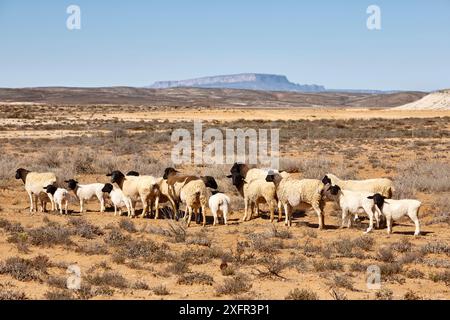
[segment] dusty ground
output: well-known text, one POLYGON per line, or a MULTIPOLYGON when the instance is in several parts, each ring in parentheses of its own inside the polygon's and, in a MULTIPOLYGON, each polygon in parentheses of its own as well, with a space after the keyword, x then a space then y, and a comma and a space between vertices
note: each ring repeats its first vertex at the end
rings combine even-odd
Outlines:
POLYGON ((61 106, 43 107, 13 116, 10 106, 2 106, 1 111, 0 200, 0 298, 163 299, 282 299, 289 298, 350 299, 449 299, 450 269, 449 197, 450 193, 450 113, 437 111, 417 112, 370 110, 285 109, 281 110, 184 110, 173 109, 146 111, 129 109, 126 114, 115 109, 102 113, 100 106, 92 111, 61 106), (87 213, 79 215, 77 203, 70 203, 70 217, 54 214, 29 214, 27 196, 20 182, 12 179, 16 167, 55 171, 61 179, 76 177, 81 182, 108 182, 105 173, 114 168, 158 175, 170 164, 170 131, 180 127, 192 128, 191 119, 209 120, 205 126, 244 128, 279 126, 283 168, 298 172, 299 177, 318 178, 330 171, 348 178, 362 178, 384 176, 392 178, 397 186, 397 197, 414 197, 424 201, 421 212, 422 236, 413 238, 414 225, 407 218, 396 224, 392 235, 387 235, 384 229, 375 231, 371 236, 362 236, 368 221, 364 218, 351 229, 340 229, 339 211, 330 202, 325 209, 327 229, 316 231, 317 219, 311 211, 296 213, 293 227, 288 229, 281 223, 270 224, 265 214, 246 223, 238 221, 242 214, 242 201, 225 176, 231 166, 209 167, 180 167, 182 171, 213 175, 218 179, 220 189, 231 195, 234 208, 230 225, 213 227, 208 210, 208 225, 204 228, 194 225, 187 230, 180 224, 165 220, 116 218, 109 212, 100 215, 96 201, 89 202, 87 213), (66 289, 67 266, 77 264, 82 271, 82 289, 76 292, 66 289), (382 290, 368 290, 366 270, 370 264, 381 267, 382 290), (221 271, 221 263, 228 266, 221 271))

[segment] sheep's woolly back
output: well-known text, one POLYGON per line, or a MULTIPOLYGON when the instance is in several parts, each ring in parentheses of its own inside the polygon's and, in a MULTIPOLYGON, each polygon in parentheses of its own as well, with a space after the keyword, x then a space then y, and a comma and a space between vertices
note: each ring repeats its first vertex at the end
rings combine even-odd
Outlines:
POLYGON ((152 176, 127 176, 124 181, 122 189, 125 195, 131 197, 139 195, 143 195, 150 196, 154 186, 158 184, 158 179, 152 176))
POLYGON ((29 172, 26 177, 25 186, 26 191, 30 191, 35 194, 38 195, 44 192, 43 188, 56 183, 57 179, 55 174, 49 172, 45 173, 29 172))
POLYGON ((207 189, 205 183, 201 180, 194 180, 189 182, 181 189, 180 196, 181 201, 186 204, 186 206, 194 208, 205 207, 207 206, 207 189))
POLYGON ((394 190, 394 185, 392 180, 386 178, 382 178, 362 180, 342 180, 332 174, 326 174, 331 179, 333 185, 338 185, 341 189, 345 190, 358 191, 364 191, 374 193, 378 193, 388 198, 392 197, 392 193, 394 190))
POLYGON ((264 179, 256 179, 252 180, 244 185, 244 192, 245 196, 249 201, 253 202, 257 202, 263 198, 267 201, 276 201, 277 197, 276 196, 276 189, 275 185, 271 182, 266 182, 264 176, 264 179))
POLYGON ((312 179, 302 179, 302 180, 287 178, 289 179, 282 179, 278 186, 277 191, 277 195, 279 200, 284 204, 288 203, 293 207, 297 206, 301 203, 307 203, 311 205, 316 205, 318 206, 322 198, 322 192, 324 185, 320 180, 312 179))
POLYGON ((268 170, 267 170, 255 168, 248 170, 248 171, 245 177, 246 182, 247 181, 250 181, 258 179, 265 179, 267 175, 268 170))

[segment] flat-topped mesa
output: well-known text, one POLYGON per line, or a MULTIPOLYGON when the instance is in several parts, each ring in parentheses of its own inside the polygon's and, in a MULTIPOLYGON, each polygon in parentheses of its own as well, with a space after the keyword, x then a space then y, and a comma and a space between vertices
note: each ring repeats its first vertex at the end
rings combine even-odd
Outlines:
POLYGON ((325 91, 325 87, 318 85, 302 85, 293 83, 288 80, 286 76, 282 75, 247 73, 241 74, 205 77, 193 79, 177 81, 159 81, 154 83, 150 88, 161 89, 179 87, 219 88, 242 89, 256 90, 273 91, 285 91, 308 92, 320 92, 325 91))

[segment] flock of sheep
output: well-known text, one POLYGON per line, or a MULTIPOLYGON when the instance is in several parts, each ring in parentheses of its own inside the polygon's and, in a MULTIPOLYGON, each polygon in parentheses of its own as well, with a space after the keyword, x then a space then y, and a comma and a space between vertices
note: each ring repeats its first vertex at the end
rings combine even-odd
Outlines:
MULTIPOLYGON (((277 209, 279 222, 284 210, 286 226, 291 226, 293 208, 306 203, 317 213, 319 229, 324 228, 324 208, 327 201, 335 201, 342 210, 342 227, 351 227, 351 214, 358 218, 358 213, 366 213, 369 218, 369 226, 366 233, 373 230, 374 219, 378 229, 381 216, 386 218, 387 232, 392 233, 392 222, 406 215, 415 223, 415 235, 420 235, 420 226, 417 214, 421 205, 420 201, 411 199, 397 200, 391 199, 394 191, 393 182, 389 179, 383 178, 363 180, 342 180, 332 174, 327 174, 322 180, 310 179, 296 179, 286 172, 256 168, 252 168, 242 163, 234 163, 228 176, 244 200, 244 212, 243 221, 251 220, 253 213, 259 214, 259 204, 266 203, 269 207, 271 223, 277 209)), ((155 211, 154 218, 159 219, 160 204, 169 203, 174 217, 178 217, 180 205, 185 204, 184 218, 189 226, 194 213, 196 222, 201 213, 203 226, 206 224, 206 209, 208 205, 214 218, 214 225, 219 223, 218 216, 221 212, 226 225, 231 201, 227 195, 218 191, 218 186, 213 176, 202 176, 184 175, 173 168, 166 168, 163 177, 142 176, 137 172, 132 171, 126 174, 116 171, 109 173, 110 183, 79 184, 75 179, 66 180, 67 188, 57 187, 57 176, 53 173, 41 173, 20 169, 16 170, 16 178, 23 181, 30 200, 30 212, 36 212, 39 199, 40 211, 45 212, 47 202, 51 203, 52 209, 67 214, 70 195, 76 196, 80 203, 80 213, 84 213, 84 202, 96 197, 100 203, 100 212, 105 212, 105 198, 109 197, 114 206, 114 215, 122 213, 121 209, 126 208, 129 217, 134 217, 137 200, 142 203, 142 219, 155 211)))

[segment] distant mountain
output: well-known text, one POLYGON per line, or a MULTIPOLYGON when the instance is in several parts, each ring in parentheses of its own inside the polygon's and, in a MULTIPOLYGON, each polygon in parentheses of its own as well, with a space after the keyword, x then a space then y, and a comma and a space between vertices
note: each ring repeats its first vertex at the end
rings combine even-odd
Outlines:
POLYGON ((156 82, 148 88, 161 89, 180 87, 210 88, 233 89, 242 89, 268 91, 281 91, 304 92, 321 92, 326 91, 324 86, 312 84, 313 85, 306 85, 296 84, 289 81, 286 76, 282 75, 248 73, 228 75, 205 77, 187 80, 177 81, 160 81, 156 82))

